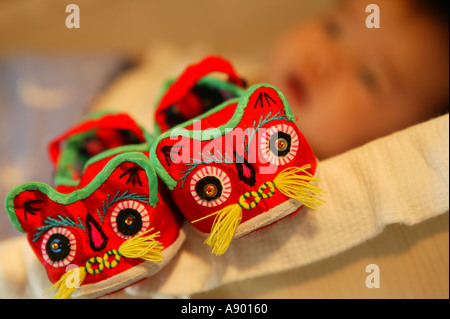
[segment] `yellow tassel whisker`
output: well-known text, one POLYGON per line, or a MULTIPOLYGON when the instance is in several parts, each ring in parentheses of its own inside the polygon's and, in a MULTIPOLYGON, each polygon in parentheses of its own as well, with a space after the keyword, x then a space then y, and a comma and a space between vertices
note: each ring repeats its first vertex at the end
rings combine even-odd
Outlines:
POLYGON ((218 256, 223 255, 228 248, 230 243, 234 236, 236 229, 240 223, 242 219, 242 209, 238 204, 234 204, 226 207, 222 209, 215 213, 216 215, 215 219, 213 223, 209 237, 203 242, 208 245, 212 248, 212 253, 218 256))
POLYGON ((191 222, 191 223, 195 223, 208 218, 218 214, 220 211, 221 210, 217 211, 213 213, 202 217, 191 222))
POLYGON ((152 228, 138 235, 127 240, 119 247, 118 252, 120 255, 129 258, 140 258, 149 261, 162 261, 163 259, 162 253, 161 253, 164 248, 161 243, 155 239, 160 236, 160 231, 150 234, 155 228, 152 228))
POLYGON ((44 295, 57 289, 57 291, 53 298, 56 299, 68 299, 76 289, 80 287, 86 276, 86 272, 84 267, 78 267, 67 272, 55 283, 44 293, 44 295))
MULTIPOLYGON (((155 239, 160 236, 160 231, 150 234, 155 228, 151 228, 143 233, 129 239, 123 243, 117 251, 120 256, 131 258, 139 258, 151 261, 162 261, 163 257, 161 252, 164 248, 160 242, 155 239)), ((87 273, 86 267, 78 267, 67 272, 43 294, 43 295, 57 290, 53 298, 56 299, 68 299, 76 289, 80 287, 86 277, 87 273)))
POLYGON ((288 197, 294 198, 306 206, 315 209, 316 209, 325 202, 320 197, 324 191, 312 183, 319 182, 320 178, 316 178, 306 170, 312 166, 308 164, 301 167, 291 167, 287 168, 277 175, 277 176, 274 180, 275 186, 281 193, 288 197))
POLYGON ((193 221, 195 223, 213 216, 215 217, 209 236, 204 243, 208 245, 212 248, 212 253, 219 256, 224 254, 228 248, 237 228, 241 222, 243 209, 253 209, 264 198, 270 198, 275 191, 275 188, 287 197, 294 198, 306 206, 315 209, 324 203, 320 197, 323 192, 320 188, 312 183, 320 181, 320 179, 316 178, 310 173, 306 171, 312 167, 308 164, 301 167, 291 167, 287 168, 277 175, 273 182, 267 182, 261 186, 257 192, 250 192, 243 194, 240 198, 239 203, 230 205, 218 211, 193 221), (250 204, 246 200, 249 198, 255 199, 250 204), (272 190, 269 192, 264 192, 268 186, 272 190))

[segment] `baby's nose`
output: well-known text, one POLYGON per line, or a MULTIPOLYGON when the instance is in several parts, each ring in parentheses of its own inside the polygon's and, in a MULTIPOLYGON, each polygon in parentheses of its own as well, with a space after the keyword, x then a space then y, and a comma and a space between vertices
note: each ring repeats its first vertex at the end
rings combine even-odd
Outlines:
POLYGON ((335 75, 337 66, 337 59, 333 57, 333 53, 330 51, 322 49, 318 50, 310 50, 305 56, 305 72, 307 72, 307 76, 315 83, 319 85, 322 85, 331 80, 334 75, 335 75))

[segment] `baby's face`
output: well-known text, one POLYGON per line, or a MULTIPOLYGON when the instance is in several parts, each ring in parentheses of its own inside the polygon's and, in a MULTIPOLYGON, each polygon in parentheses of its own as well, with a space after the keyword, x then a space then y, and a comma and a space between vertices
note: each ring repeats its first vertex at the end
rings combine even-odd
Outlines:
POLYGON ((380 29, 367 29, 365 22, 367 15, 365 8, 370 2, 350 0, 326 15, 309 21, 292 30, 282 38, 269 64, 268 81, 281 89, 297 118, 297 125, 310 142, 317 156, 321 159, 336 155, 372 140, 425 120, 436 114, 439 102, 448 100, 448 45, 443 41, 442 32, 429 17, 411 8, 407 1, 378 1, 380 12, 380 29))

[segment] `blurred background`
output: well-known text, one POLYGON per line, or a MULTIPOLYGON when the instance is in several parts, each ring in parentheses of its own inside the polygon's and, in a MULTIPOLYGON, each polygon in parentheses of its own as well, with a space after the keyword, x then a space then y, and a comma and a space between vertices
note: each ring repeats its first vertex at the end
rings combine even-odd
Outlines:
POLYGON ((37 50, 115 50, 132 55, 139 55, 150 46, 156 46, 161 43, 175 43, 182 46, 197 42, 208 43, 219 53, 258 53, 269 44, 285 27, 318 10, 334 0, 285 0, 275 1, 265 0, 229 1, 207 0, 177 1, 147 0, 110 1, 100 0, 69 1, 58 0, 0 0, 0 49, 2 53, 16 49, 37 50), (75 30, 65 28, 66 6, 72 2, 80 7, 81 17, 80 29, 75 30))
MULTIPOLYGON (((241 1, 193 0, 187 1, 137 0, 117 1, 95 0, 74 1, 52 0, 0 0, 0 197, 3 201, 9 190, 22 183, 36 181, 52 184, 52 169, 47 153, 47 143, 80 120, 83 115, 96 108, 125 108, 129 106, 132 113, 143 109, 150 114, 152 103, 166 74, 163 70, 173 68, 173 75, 187 64, 196 61, 197 55, 216 54, 238 61, 251 61, 253 66, 263 63, 265 56, 280 33, 291 25, 325 8, 336 0, 256 0, 241 1), (120 79, 143 69, 150 71, 143 74, 144 80, 138 85, 146 85, 153 94, 133 98, 133 83, 128 80, 128 94, 118 94, 124 87, 116 86, 120 79), (66 28, 66 5, 77 4, 80 12, 80 28, 66 28)), ((11 226, 3 205, 0 209, 0 240, 21 234, 11 226)))

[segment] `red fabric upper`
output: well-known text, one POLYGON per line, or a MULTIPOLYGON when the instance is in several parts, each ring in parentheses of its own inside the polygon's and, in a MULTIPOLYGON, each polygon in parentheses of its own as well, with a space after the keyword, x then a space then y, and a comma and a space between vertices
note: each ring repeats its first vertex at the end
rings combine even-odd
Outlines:
POLYGON ((244 87, 244 82, 237 74, 230 62, 219 56, 208 56, 199 62, 188 66, 172 85, 167 90, 159 102, 155 115, 155 121, 159 126, 162 132, 166 131, 171 128, 167 123, 166 119, 167 115, 166 111, 168 107, 176 103, 178 113, 187 120, 191 119, 201 114, 203 110, 200 102, 193 92, 191 91, 199 80, 205 76, 213 72, 221 72, 228 76, 228 82, 236 84, 237 86, 244 87))

